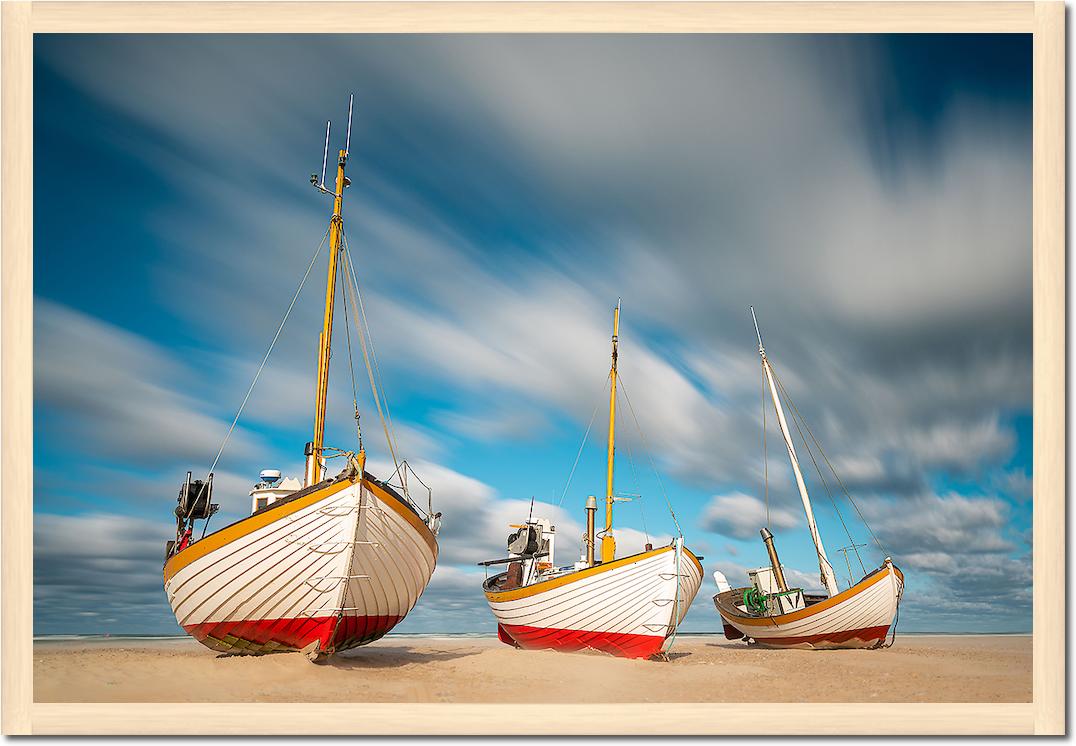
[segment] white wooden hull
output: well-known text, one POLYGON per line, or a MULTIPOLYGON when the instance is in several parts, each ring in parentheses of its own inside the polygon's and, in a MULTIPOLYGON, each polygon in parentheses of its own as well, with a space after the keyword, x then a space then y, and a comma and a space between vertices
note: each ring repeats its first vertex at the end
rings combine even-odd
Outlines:
POLYGON ((701 585, 703 569, 698 559, 686 548, 678 554, 674 547, 665 547, 515 589, 497 590, 505 574, 491 578, 484 586, 489 604, 498 622, 501 640, 522 648, 569 650, 594 649, 624 657, 648 657, 668 649, 674 632, 686 613, 701 585))
POLYGON ((366 644, 383 636, 413 608, 435 569, 438 545, 432 532, 401 498, 366 476, 362 480, 342 478, 302 492, 195 542, 169 559, 164 568, 165 589, 179 625, 208 647, 223 652, 255 654, 312 647, 327 653, 366 644))
POLYGON ((735 639, 742 636, 760 644, 773 647, 819 649, 842 648, 878 648, 884 641, 896 614, 903 587, 903 574, 888 561, 881 568, 840 594, 792 613, 769 617, 756 617, 748 614, 742 604, 743 588, 727 591, 714 597, 715 604, 726 626, 726 636, 735 639))

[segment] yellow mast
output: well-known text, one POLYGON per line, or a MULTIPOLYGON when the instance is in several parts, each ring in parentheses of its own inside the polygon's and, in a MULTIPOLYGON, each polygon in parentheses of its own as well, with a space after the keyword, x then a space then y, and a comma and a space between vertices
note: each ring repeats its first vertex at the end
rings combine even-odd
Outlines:
POLYGON ((613 561, 615 557, 615 539, 612 533, 613 491, 615 444, 616 392, 617 384, 617 356, 620 304, 620 300, 614 311, 612 346, 612 359, 610 375, 610 396, 608 438, 607 461, 607 476, 605 526, 601 548, 602 563, 613 561))
POLYGON ((315 402, 315 414, 313 439, 306 447, 305 487, 315 484, 322 479, 324 437, 331 345, 338 260, 340 252, 342 229, 342 201, 343 191, 347 184, 345 173, 347 150, 339 150, 333 214, 331 219, 329 241, 330 245, 323 328, 319 337, 318 367, 315 402))

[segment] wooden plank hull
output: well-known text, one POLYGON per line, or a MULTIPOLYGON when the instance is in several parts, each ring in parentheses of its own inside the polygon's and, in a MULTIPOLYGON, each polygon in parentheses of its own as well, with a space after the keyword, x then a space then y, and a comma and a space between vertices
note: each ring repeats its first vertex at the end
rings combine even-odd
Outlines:
POLYGON ((165 589, 178 622, 188 633, 208 647, 221 652, 254 654, 303 649, 317 642, 317 649, 327 654, 378 640, 408 614, 426 587, 437 562, 437 542, 431 530, 400 497, 369 478, 340 479, 301 493, 211 534, 170 558, 164 567, 165 589))
POLYGON ((591 649, 622 657, 645 658, 667 650, 676 628, 682 620, 701 585, 703 569, 698 559, 686 548, 681 551, 677 567, 677 553, 673 547, 664 547, 516 589, 495 590, 503 574, 490 579, 485 585, 487 599, 498 622, 498 634, 503 641, 525 649, 546 649, 568 651, 591 649))
POLYGON ((759 617, 748 614, 742 604, 743 588, 720 593, 713 598, 726 628, 726 636, 732 638, 742 636, 767 647, 818 649, 879 647, 885 640, 896 614, 903 587, 903 574, 888 561, 884 566, 842 593, 792 613, 769 617, 759 617))

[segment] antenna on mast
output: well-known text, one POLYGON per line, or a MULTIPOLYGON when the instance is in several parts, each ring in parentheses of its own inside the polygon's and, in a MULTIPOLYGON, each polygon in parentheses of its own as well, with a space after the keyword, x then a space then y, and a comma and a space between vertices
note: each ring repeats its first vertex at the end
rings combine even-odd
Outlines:
POLYGON ((760 355, 765 356, 765 352, 753 306, 749 306, 756 333, 758 339, 759 347, 759 351, 760 355))
POLYGON ((326 171, 327 155, 331 122, 327 121, 326 133, 323 157, 323 168, 321 178, 320 188, 324 189, 326 171))
POLYGON ((318 182, 316 173, 310 173, 310 182, 316 190, 325 193, 329 191, 325 187, 325 167, 328 162, 329 156, 329 127, 332 122, 325 122, 325 150, 322 154, 322 180, 318 182))
POLYGON ((868 546, 864 543, 855 543, 854 541, 848 546, 836 550, 843 555, 846 561, 846 565, 848 569, 850 586, 855 584, 854 578, 848 557, 848 552, 853 551, 856 555, 862 567, 863 564, 857 549, 868 546))
POLYGON ((349 105, 348 122, 345 149, 345 155, 349 154, 350 137, 352 124, 353 93, 349 95, 349 105))

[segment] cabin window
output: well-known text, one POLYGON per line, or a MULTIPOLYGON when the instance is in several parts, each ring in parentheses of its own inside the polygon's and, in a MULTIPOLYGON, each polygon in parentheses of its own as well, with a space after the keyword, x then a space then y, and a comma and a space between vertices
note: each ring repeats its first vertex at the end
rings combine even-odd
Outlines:
POLYGON ((267 507, 268 501, 268 497, 257 497, 256 500, 256 510, 261 510, 267 507))

